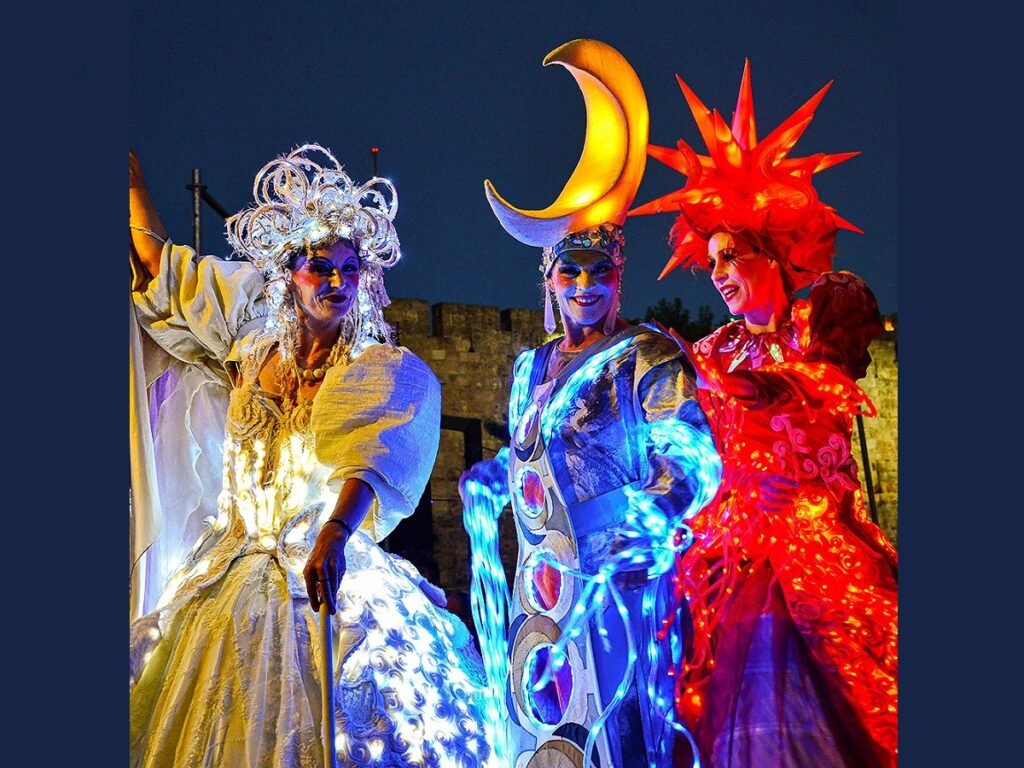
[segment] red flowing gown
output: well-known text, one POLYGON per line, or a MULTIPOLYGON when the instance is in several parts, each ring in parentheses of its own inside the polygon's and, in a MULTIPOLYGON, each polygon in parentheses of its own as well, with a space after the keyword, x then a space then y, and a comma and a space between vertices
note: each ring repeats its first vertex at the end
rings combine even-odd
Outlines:
MULTIPOLYGON (((776 331, 753 335, 742 321, 728 323, 694 345, 696 362, 708 384, 699 394, 723 459, 723 480, 717 497, 692 520, 695 542, 677 562, 677 583, 689 606, 695 628, 677 687, 678 713, 696 738, 703 768, 746 768, 794 766, 895 766, 897 742, 897 557, 895 549, 866 513, 851 447, 853 419, 858 412, 872 415, 873 406, 855 381, 863 376, 870 361, 867 344, 882 331, 876 300, 864 283, 849 272, 824 273, 813 285, 808 299, 794 301, 789 319, 776 331), (797 483, 785 502, 764 507, 762 479, 773 475, 797 483)), ((690 762, 677 753, 677 764, 690 762)))

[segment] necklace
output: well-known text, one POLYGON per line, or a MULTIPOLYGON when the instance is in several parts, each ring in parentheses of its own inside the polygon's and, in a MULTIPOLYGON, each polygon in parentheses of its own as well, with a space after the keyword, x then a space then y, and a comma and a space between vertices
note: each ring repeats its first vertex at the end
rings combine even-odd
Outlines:
POLYGON ((292 362, 293 371, 300 382, 314 382, 322 380, 328 370, 338 361, 341 345, 336 344, 332 349, 323 364, 317 367, 311 368, 303 368, 299 366, 297 360, 293 357, 292 362))
POLYGON ((327 360, 323 365, 315 368, 305 369, 294 363, 295 370, 298 377, 305 382, 311 382, 323 379, 327 371, 332 365, 332 360, 327 360))

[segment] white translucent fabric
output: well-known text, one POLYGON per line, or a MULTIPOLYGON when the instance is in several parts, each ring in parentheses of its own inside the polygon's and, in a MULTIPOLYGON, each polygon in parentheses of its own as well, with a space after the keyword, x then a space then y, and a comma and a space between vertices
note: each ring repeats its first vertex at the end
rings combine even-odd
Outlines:
MULTIPOLYGON (((318 618, 304 600, 292 600, 282 570, 268 553, 255 553, 237 559, 225 576, 177 611, 163 633, 146 619, 134 625, 135 642, 150 655, 130 698, 132 767, 202 766, 210 768, 319 768, 323 765, 320 745, 321 709, 318 618)), ((483 739, 478 707, 483 672, 466 628, 455 618, 433 605, 409 578, 409 564, 388 556, 359 531, 347 546, 348 570, 342 583, 341 608, 332 623, 339 766, 483 766, 489 751, 483 739)))
POLYGON ((251 265, 195 258, 190 249, 167 245, 160 278, 133 296, 140 325, 174 358, 150 396, 156 408, 154 445, 164 521, 153 549, 156 563, 176 565, 155 608, 131 625, 130 659, 133 766, 320 766, 317 620, 306 600, 302 569, 320 526, 333 509, 339 487, 349 476, 365 480, 375 490, 373 509, 346 548, 347 569, 340 588, 341 609, 332 626, 336 648, 337 747, 341 765, 483 765, 489 750, 479 734, 478 696, 483 681, 467 628, 428 600, 419 587, 420 576, 411 565, 382 551, 375 543, 412 512, 429 477, 439 442, 440 384, 429 367, 408 350, 377 344, 331 368, 312 402, 289 403, 259 387, 258 372, 274 344, 256 332, 262 306, 260 278, 251 265), (229 390, 227 360, 238 360, 241 380, 229 390), (184 540, 192 547, 186 553, 174 547, 184 540))

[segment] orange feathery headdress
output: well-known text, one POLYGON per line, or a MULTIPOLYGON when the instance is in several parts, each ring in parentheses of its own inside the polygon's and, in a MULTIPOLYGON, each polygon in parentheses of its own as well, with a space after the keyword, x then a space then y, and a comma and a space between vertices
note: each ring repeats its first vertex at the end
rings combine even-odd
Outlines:
POLYGON ((629 216, 673 211, 680 213, 669 235, 674 250, 659 279, 678 266, 706 267, 707 239, 717 230, 725 229, 740 234, 746 233, 783 266, 791 291, 811 283, 820 273, 831 270, 835 235, 839 227, 863 234, 861 230, 835 213, 834 209, 821 202, 812 184, 812 175, 860 154, 855 152, 794 158, 787 157, 813 118, 814 111, 832 84, 831 80, 759 143, 757 137, 750 74, 750 62, 746 60, 732 125, 727 125, 718 110, 709 110, 680 76, 676 76, 710 155, 699 155, 685 142, 679 139, 676 150, 649 144, 648 154, 688 177, 684 187, 631 210, 629 216))

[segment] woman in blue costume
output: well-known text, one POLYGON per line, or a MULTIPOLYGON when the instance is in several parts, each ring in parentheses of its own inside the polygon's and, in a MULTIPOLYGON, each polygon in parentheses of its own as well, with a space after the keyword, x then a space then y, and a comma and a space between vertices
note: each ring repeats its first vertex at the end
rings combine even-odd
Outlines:
MULTIPOLYGON (((555 331, 551 294, 555 294, 565 334, 517 358, 509 406, 510 447, 465 473, 461 485, 473 550, 473 603, 492 695, 488 716, 488 736, 503 763, 520 768, 597 765, 624 768, 670 764, 674 734, 668 666, 681 651, 681 621, 655 626, 655 613, 674 585, 663 575, 687 540, 684 520, 713 496, 721 467, 697 401, 693 370, 675 342, 654 328, 629 325, 617 315, 625 256, 621 225, 643 170, 643 148, 615 172, 626 178, 618 191, 555 222, 543 212, 524 212, 507 205, 488 184, 488 199, 504 228, 525 244, 542 245, 548 333, 555 331), (520 545, 511 593, 496 553, 496 518, 510 500, 520 545)), ((617 52, 596 40, 570 42, 547 57, 568 67, 584 88, 583 72, 599 75, 622 104, 633 91, 624 135, 646 140, 646 103, 633 70, 617 52)), ((588 174, 595 187, 614 188, 615 180, 588 174)), ((588 132, 601 129, 599 115, 588 115, 588 132)))
POLYGON ((198 489, 158 476, 166 533, 184 529, 170 523, 201 495, 214 509, 188 553, 179 559, 155 607, 131 625, 130 765, 319 768, 323 762, 318 608, 328 606, 336 667, 332 688, 336 705, 335 748, 340 766, 475 766, 487 764, 490 751, 482 735, 480 663, 465 627, 439 607, 444 598, 407 563, 376 546, 416 505, 432 467, 439 441, 440 386, 432 371, 411 352, 390 342, 382 270, 401 258, 393 223, 398 204, 391 183, 379 178, 355 185, 328 150, 308 144, 264 166, 254 181, 255 204, 228 220, 228 240, 245 260, 223 261, 168 242, 134 156, 130 156, 131 246, 137 289, 133 293, 135 316, 150 339, 171 356, 182 373, 162 404, 182 417, 174 424, 158 419, 164 447, 193 442, 212 422, 191 409, 212 398, 177 397, 191 378, 229 391, 223 435, 221 483, 198 489))

